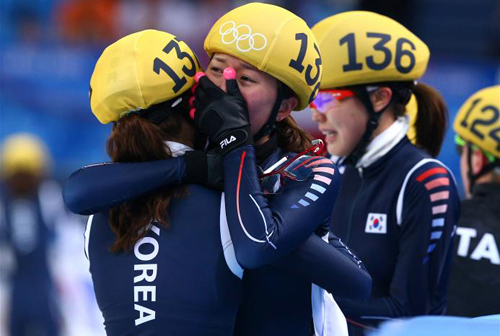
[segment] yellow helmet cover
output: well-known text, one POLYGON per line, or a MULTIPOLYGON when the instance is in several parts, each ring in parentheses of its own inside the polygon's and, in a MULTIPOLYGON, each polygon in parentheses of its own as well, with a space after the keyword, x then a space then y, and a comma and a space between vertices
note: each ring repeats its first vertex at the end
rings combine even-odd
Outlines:
POLYGON ((329 89, 354 85, 383 82, 404 81, 419 79, 425 72, 430 55, 427 45, 410 31, 394 20, 382 15, 366 11, 351 11, 334 15, 321 21, 314 26, 312 30, 318 41, 324 61, 324 71, 321 89, 329 89))
POLYGON ((24 133, 18 133, 6 138, 2 147, 1 160, 2 174, 6 179, 18 172, 27 172, 36 175, 41 175, 47 172, 49 166, 50 160, 47 148, 41 139, 30 134, 24 133))
POLYGON ((192 50, 185 43, 169 33, 155 30, 145 30, 124 37, 107 47, 98 60, 91 78, 90 87, 90 101, 92 111, 99 121, 104 124, 118 120, 124 113, 146 109, 153 105, 172 99, 180 95, 193 86, 194 82, 194 76, 200 69, 199 62, 192 50))
POLYGON ((454 130, 462 139, 475 145, 481 149, 491 154, 497 158, 500 158, 500 85, 485 88, 473 94, 460 108, 455 118, 454 125, 454 130))
POLYGON ((322 75, 322 64, 320 52, 315 38, 310 29, 302 19, 285 9, 271 4, 251 3, 232 10, 220 18, 214 25, 205 39, 204 47, 210 58, 215 53, 224 53, 235 57, 252 65, 262 71, 269 74, 288 86, 297 95, 299 102, 296 110, 303 110, 314 98, 319 88, 322 75))

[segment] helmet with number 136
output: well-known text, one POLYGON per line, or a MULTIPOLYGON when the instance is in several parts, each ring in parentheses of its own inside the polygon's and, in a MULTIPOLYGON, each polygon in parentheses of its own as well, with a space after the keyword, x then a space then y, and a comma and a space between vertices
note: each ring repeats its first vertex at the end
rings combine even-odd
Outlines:
POLYGON ((437 92, 424 84, 415 82, 425 74, 430 55, 429 49, 423 41, 395 20, 375 13, 364 11, 353 11, 334 15, 316 24, 312 29, 317 39, 323 58, 324 72, 319 95, 311 105, 315 113, 314 118, 318 123, 323 118, 320 114, 329 111, 335 106, 349 97, 359 98, 350 109, 363 108, 368 112, 357 117, 365 122, 349 129, 343 129, 344 123, 335 119, 331 130, 325 130, 330 153, 347 158, 346 162, 355 165, 365 152, 369 142, 382 130, 379 124, 385 123, 382 116, 386 110, 392 110, 394 120, 406 113, 417 116, 411 120, 414 143, 434 156, 438 154, 444 135, 444 126, 446 122, 446 112, 430 112, 426 103, 430 96, 436 96, 440 109, 447 110, 437 92), (429 118, 427 114, 434 113, 434 119, 439 118, 436 128, 428 132, 423 131, 429 125, 424 125, 429 118), (388 99, 379 107, 375 98, 389 94, 388 99), (433 137, 429 138, 428 133, 434 133, 433 137))

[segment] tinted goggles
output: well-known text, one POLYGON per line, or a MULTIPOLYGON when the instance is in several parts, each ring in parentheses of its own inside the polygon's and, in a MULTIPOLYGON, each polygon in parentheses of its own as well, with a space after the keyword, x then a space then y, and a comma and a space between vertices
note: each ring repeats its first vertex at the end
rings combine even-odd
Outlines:
MULTIPOLYGON (((461 137, 457 134, 455 136, 455 142, 458 154, 462 156, 463 148, 465 146, 469 144, 461 137)), ((481 151, 488 160, 490 162, 494 162, 496 158, 492 154, 481 149, 480 148, 481 151)), ((480 149, 476 146, 471 144, 469 148, 476 149, 480 149)))
POLYGON ((262 179, 270 177, 276 175, 296 181, 302 181, 308 178, 311 173, 311 169, 302 169, 307 167, 306 165, 311 158, 312 157, 324 155, 325 151, 325 146, 323 140, 317 139, 313 141, 313 146, 301 152, 292 158, 287 160, 280 168, 273 169, 273 168, 258 177, 262 179))
POLYGON ((319 91, 315 99, 308 105, 312 108, 316 110, 321 113, 326 113, 331 106, 331 103, 336 100, 336 101, 340 101, 346 98, 351 97, 355 95, 353 91, 343 89, 345 90, 323 90, 319 91))

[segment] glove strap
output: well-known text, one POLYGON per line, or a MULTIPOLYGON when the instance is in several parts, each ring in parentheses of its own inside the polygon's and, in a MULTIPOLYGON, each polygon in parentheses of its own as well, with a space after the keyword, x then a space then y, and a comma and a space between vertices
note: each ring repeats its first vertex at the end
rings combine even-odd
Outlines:
POLYGON ((234 149, 243 145, 249 144, 253 144, 253 140, 250 136, 251 132, 249 127, 243 128, 234 130, 222 135, 218 140, 217 145, 220 151, 223 156, 234 149))

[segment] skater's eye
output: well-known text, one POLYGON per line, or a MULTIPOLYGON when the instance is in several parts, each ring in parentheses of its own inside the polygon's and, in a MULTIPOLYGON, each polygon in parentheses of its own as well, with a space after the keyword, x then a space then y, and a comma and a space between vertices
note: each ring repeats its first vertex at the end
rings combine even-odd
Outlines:
POLYGON ((214 66, 211 66, 210 69, 211 72, 222 74, 222 69, 219 68, 214 66))
POLYGON ((256 81, 251 78, 247 76, 242 76, 241 75, 240 80, 252 83, 256 83, 256 81))

